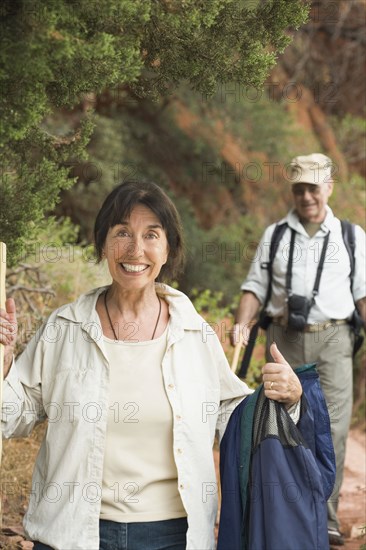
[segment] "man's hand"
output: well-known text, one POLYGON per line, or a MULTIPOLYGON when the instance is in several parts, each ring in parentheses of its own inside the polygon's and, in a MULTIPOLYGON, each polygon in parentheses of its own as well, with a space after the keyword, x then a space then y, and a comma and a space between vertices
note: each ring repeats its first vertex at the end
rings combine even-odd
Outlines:
POLYGON ((16 309, 14 300, 10 298, 6 300, 5 305, 6 309, 0 309, 0 344, 4 345, 5 348, 4 353, 4 379, 6 376, 10 368, 12 361, 17 335, 18 326, 17 324, 16 309))
POLYGON ((236 346, 239 342, 243 345, 241 346, 247 346, 249 339, 250 331, 250 327, 247 325, 242 325, 238 323, 235 323, 232 328, 230 332, 230 341, 232 346, 236 346))
POLYGON ((251 292, 245 292, 242 294, 235 318, 236 321, 230 333, 230 340, 232 345, 236 346, 240 341, 243 346, 247 346, 251 327, 260 307, 260 303, 256 296, 251 292))
POLYGON ((288 407, 296 403, 300 398, 302 394, 302 387, 298 377, 296 375, 291 367, 278 349, 276 344, 274 342, 269 349, 274 360, 274 362, 266 363, 262 369, 264 390, 266 397, 284 403, 288 407))

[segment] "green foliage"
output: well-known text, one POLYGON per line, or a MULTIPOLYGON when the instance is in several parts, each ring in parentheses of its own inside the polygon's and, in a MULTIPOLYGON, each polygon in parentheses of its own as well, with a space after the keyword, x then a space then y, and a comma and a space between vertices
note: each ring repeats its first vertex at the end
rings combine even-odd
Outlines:
POLYGON ((242 143, 246 151, 259 151, 267 154, 269 159, 275 159, 286 163, 291 156, 289 149, 292 139, 295 134, 295 128, 292 114, 288 112, 285 105, 274 100, 272 88, 264 89, 251 87, 242 82, 225 82, 218 85, 212 97, 200 97, 192 92, 187 88, 180 88, 179 95, 194 113, 198 115, 200 120, 206 124, 214 123, 218 120, 222 121, 226 132, 228 132, 242 143))
MULTIPOLYGON (((9 252, 9 265, 14 264, 19 256, 25 235, 31 235, 34 230, 34 221, 38 222, 43 218, 45 208, 50 209, 54 206, 60 187, 65 185, 67 170, 59 168, 49 160, 44 159, 37 165, 37 171, 24 164, 20 173, 15 173, 15 168, 4 174, 0 190, 1 194, 0 229, 1 240, 8 244, 9 252)), ((70 186, 73 180, 69 180, 70 186)))
POLYGON ((223 293, 225 304, 230 304, 234 296, 237 298, 232 309, 236 308, 239 300, 237 294, 250 266, 251 261, 254 257, 262 230, 250 216, 242 216, 237 222, 229 225, 219 224, 204 232, 192 224, 185 224, 189 252, 187 269, 181 283, 182 289, 189 293, 189 289, 195 286, 201 290, 207 288, 215 290, 219 290, 223 293))
POLYGON ((365 205, 366 193, 365 178, 358 174, 351 174, 346 182, 338 182, 334 187, 334 191, 330 200, 330 205, 339 216, 343 219, 347 219, 364 227, 365 225, 365 205))
POLYGON ((15 2, 9 0, 2 2, 2 39, 1 58, 2 109, 5 115, 2 138, 6 141, 24 139, 31 128, 37 126, 48 112, 58 106, 72 106, 79 102, 83 93, 97 92, 116 83, 131 82, 139 75, 143 63, 140 50, 144 27, 149 17, 150 3, 144 2, 100 0, 91 2, 85 0, 65 1, 51 0, 47 2, 40 0, 25 0, 15 2))
POLYGON ((358 117, 348 114, 341 118, 333 116, 329 118, 337 138, 337 141, 346 157, 349 164, 363 163, 365 159, 366 141, 366 120, 362 117, 358 117))
POLYGON ((195 307, 200 314, 205 317, 206 321, 213 324, 222 321, 230 312, 230 308, 223 302, 223 292, 219 291, 212 291, 208 289, 201 291, 196 288, 193 288, 190 293, 190 297, 195 307))
POLYGON ((284 30, 291 26, 296 28, 306 20, 308 9, 302 2, 283 0, 270 0, 264 4, 247 7, 247 3, 230 0, 213 0, 209 2, 193 0, 177 1, 155 3, 155 10, 146 29, 146 56, 145 63, 149 68, 154 67, 154 71, 140 81, 141 90, 164 91, 170 86, 175 86, 181 81, 188 80, 193 89, 211 95, 214 91, 217 83, 231 80, 260 86, 276 59, 276 51, 282 51, 290 40, 284 30))
POLYGON ((276 59, 276 55, 289 41, 287 27, 296 28, 305 21, 308 9, 301 0, 269 0, 265 3, 230 0, 213 0, 209 2, 193 0, 174 0, 157 2, 149 0, 3 0, 0 10, 1 45, 0 50, 1 117, 0 146, 2 211, 0 221, 0 238, 8 243, 10 263, 15 263, 22 240, 28 235, 31 220, 37 224, 44 213, 54 207, 61 189, 68 189, 73 183, 65 166, 70 167, 76 159, 80 159, 91 134, 91 123, 86 114, 93 96, 107 89, 130 88, 140 96, 156 98, 174 89, 181 81, 187 81, 191 87, 205 94, 213 94, 218 83, 232 80, 259 87, 276 59), (80 104, 68 128, 61 132, 50 133, 46 118, 57 109, 69 109, 80 104))
POLYGON ((52 299, 45 297, 43 307, 39 308, 43 311, 43 319, 52 310, 68 302, 74 301, 80 294, 93 288, 110 283, 110 275, 105 265, 96 264, 91 245, 78 245, 78 228, 68 218, 60 219, 50 216, 42 220, 34 230, 34 235, 23 242, 22 253, 22 259, 25 264, 33 268, 39 268, 45 281, 43 285, 54 291, 52 299))
POLYGON ((35 229, 28 236, 25 244, 27 245, 24 250, 23 256, 26 256, 27 252, 26 251, 37 247, 48 246, 51 244, 55 247, 61 247, 69 245, 73 246, 76 245, 78 238, 79 228, 73 224, 70 218, 57 218, 53 216, 44 217, 36 226, 34 223, 30 224, 35 229))

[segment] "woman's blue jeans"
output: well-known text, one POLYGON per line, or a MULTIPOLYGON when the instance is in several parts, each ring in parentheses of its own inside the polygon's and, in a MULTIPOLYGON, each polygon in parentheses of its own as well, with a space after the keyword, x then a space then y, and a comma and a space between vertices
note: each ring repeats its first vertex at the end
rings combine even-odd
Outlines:
POLYGON ((105 520, 100 520, 100 550, 186 550, 186 544, 187 518, 179 518, 170 520, 135 523, 121 523, 105 520))
MULTIPOLYGON (((186 550, 187 518, 179 518, 170 520, 148 522, 122 523, 105 520, 100 520, 100 550, 186 550)), ((36 541, 34 544, 34 550, 53 550, 50 546, 45 545, 36 541)))

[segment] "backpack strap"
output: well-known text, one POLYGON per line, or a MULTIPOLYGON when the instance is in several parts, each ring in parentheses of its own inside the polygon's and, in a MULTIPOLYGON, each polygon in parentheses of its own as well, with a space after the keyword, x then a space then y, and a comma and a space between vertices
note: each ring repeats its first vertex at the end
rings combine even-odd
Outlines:
POLYGON ((261 262, 261 268, 268 270, 268 281, 267 292, 266 297, 261 310, 260 317, 264 318, 266 308, 270 300, 272 292, 273 261, 275 257, 281 240, 288 226, 287 222, 285 222, 276 224, 274 231, 271 238, 270 249, 269 254, 269 258, 268 262, 261 262))
POLYGON ((356 242, 355 235, 355 225, 347 220, 341 220, 342 235, 345 246, 347 250, 349 256, 351 269, 350 274, 350 278, 351 292, 353 288, 353 284, 355 269, 355 240, 356 242))
MULTIPOLYGON (((327 248, 329 242, 330 234, 329 230, 324 239, 322 250, 318 264, 317 269, 316 276, 312 293, 312 299, 310 307, 315 304, 315 296, 318 294, 321 276, 325 260, 327 248)), ((294 229, 291 229, 291 237, 289 255, 286 277, 286 290, 289 298, 292 294, 292 275, 293 257, 295 241, 295 237, 296 233, 294 229)))
MULTIPOLYGON (((351 294, 353 290, 353 286, 356 260, 355 255, 356 238, 355 237, 355 225, 347 220, 341 220, 342 235, 344 243, 348 253, 350 261, 350 282, 351 294)), ((355 308, 349 323, 354 334, 353 358, 362 345, 364 338, 362 333, 363 321, 355 304, 355 308)))

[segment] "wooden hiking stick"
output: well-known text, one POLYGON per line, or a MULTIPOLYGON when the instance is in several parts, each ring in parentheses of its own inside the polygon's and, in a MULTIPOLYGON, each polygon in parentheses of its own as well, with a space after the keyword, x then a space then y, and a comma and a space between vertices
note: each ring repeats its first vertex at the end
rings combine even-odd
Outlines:
MULTIPOLYGON (((0 307, 5 309, 6 294, 5 290, 6 268, 6 246, 4 242, 0 242, 0 307)), ((3 380, 4 358, 4 346, 0 343, 0 411, 2 407, 2 386, 3 380)), ((2 445, 2 438, 0 438, 0 469, 1 467, 2 445)), ((0 528, 2 523, 2 519, 1 500, 0 501, 0 528)))
POLYGON ((231 370, 236 374, 238 362, 240 354, 240 352, 242 348, 242 339, 240 339, 240 341, 235 345, 233 359, 232 358, 231 370))

